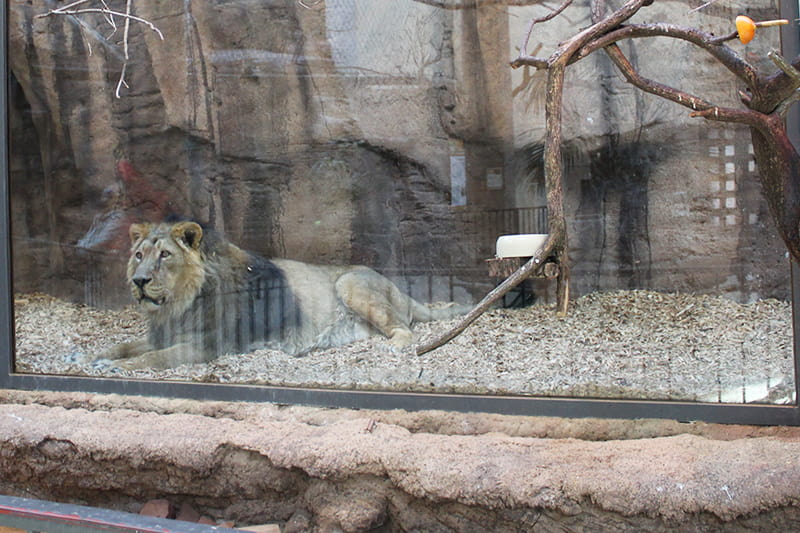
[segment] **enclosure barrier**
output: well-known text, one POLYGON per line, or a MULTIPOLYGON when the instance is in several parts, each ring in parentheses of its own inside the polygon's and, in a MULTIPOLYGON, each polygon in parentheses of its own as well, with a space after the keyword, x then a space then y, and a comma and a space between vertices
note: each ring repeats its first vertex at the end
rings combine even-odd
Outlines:
POLYGON ((6 496, 0 496, 0 525, 40 533, 77 533, 97 531, 108 532, 171 533, 205 533, 235 531, 229 528, 152 517, 79 505, 65 504, 48 501, 6 496))
MULTIPOLYGON (((106 379, 53 375, 29 375, 17 373, 14 368, 13 292, 11 270, 8 140, 8 88, 5 84, 0 87, 0 108, 4 114, 0 119, 5 129, 0 149, 0 253, 0 387, 27 390, 51 390, 157 396, 189 397, 201 400, 248 401, 364 409, 449 410, 461 412, 496 412, 510 415, 627 418, 662 418, 745 424, 777 424, 800 425, 800 410, 796 403, 800 374, 798 337, 795 333, 794 379, 795 405, 738 405, 663 401, 529 397, 456 394, 408 393, 211 384, 183 382, 162 382, 113 378, 106 379)), ((161 521, 151 518, 53 503, 2 497, 0 501, 0 524, 53 533, 64 531, 223 531, 222 528, 161 521)), ((535 211, 506 210, 488 211, 485 219, 474 220, 472 226, 477 232, 488 228, 481 241, 488 249, 500 233, 545 233, 546 210, 534 207, 535 211)), ((7 72, 6 30, 8 2, 0 4, 0 28, 5 39, 0 39, 0 71, 7 72)), ((799 330, 800 269, 793 262, 792 275, 795 332, 799 330)), ((794 27, 784 31, 784 54, 790 57, 798 54, 798 35, 794 27)), ((797 145, 800 141, 800 115, 796 106, 787 117, 791 137, 797 145)), ((782 15, 791 20, 798 18, 798 3, 781 1, 782 15)), ((435 284, 428 282, 423 289, 433 294, 435 284)))
POLYGON ((475 209, 469 208, 455 211, 455 216, 459 223, 469 231, 475 232, 480 248, 480 253, 487 258, 493 255, 495 243, 498 236, 506 234, 525 234, 548 233, 547 205, 530 207, 507 208, 501 209, 475 209))

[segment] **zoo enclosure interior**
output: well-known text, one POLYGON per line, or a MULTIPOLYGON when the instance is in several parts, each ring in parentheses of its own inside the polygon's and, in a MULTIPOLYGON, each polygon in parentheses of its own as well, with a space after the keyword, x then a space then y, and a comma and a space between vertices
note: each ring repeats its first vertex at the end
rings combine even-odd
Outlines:
MULTIPOLYGON (((327 1, 307 7, 295 1, 267 4, 196 2, 178 8, 167 2, 134 2, 135 16, 156 26, 135 22, 123 29, 125 18, 101 13, 49 16, 38 6, 11 4, 7 12, 10 231, 13 256, 14 373, 375 391, 634 399, 789 405, 796 403, 789 262, 759 189, 748 129, 690 119, 683 109, 628 86, 605 55, 599 52, 568 69, 564 107, 565 210, 568 224, 572 301, 567 317, 555 317, 553 281, 532 278, 452 342, 422 357, 389 346, 380 335, 295 356, 275 341, 194 364, 127 370, 108 363, 106 354, 120 343, 147 337, 147 325, 126 281, 131 224, 186 216, 258 256, 330 265, 367 264, 420 302, 475 303, 498 282, 486 269, 499 235, 547 232, 543 168, 544 74, 531 68, 509 69, 527 22, 547 10, 542 6, 483 5, 473 9, 446 9, 415 0, 327 1)), ((722 102, 738 101, 739 86, 711 58, 681 40, 641 38, 622 45, 649 77, 681 80, 682 88, 722 102)), ((676 19, 717 34, 726 34, 739 11, 760 19, 780 17, 779 2, 719 2, 700 11, 690 2, 660 2, 638 15, 647 22, 676 19)), ((548 49, 591 21, 587 2, 538 27, 530 49, 548 49)), ((779 32, 762 32, 748 46, 731 44, 758 68, 773 69, 766 52, 780 46, 779 32)), ((453 323, 445 320, 414 325, 417 340, 439 333, 453 323)), ((125 2, 110 2, 110 7, 124 13, 125 2)), ((295 292, 316 290, 297 282, 295 292)))

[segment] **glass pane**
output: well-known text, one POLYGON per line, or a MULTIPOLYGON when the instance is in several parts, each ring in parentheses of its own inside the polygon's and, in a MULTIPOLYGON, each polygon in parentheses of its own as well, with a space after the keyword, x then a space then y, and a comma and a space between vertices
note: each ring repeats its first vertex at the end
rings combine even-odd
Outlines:
MULTIPOLYGON (((478 8, 444 9, 437 2, 406 0, 136 2, 130 27, 119 13, 49 13, 39 4, 12 3, 9 7, 12 246, 17 372, 355 389, 745 402, 794 403, 789 260, 760 189, 749 129, 691 117, 687 109, 628 85, 602 50, 568 67, 563 105, 564 201, 568 225, 571 299, 566 317, 556 313, 557 269, 522 283, 448 344, 418 356, 415 345, 443 333, 534 252, 503 236, 548 233, 548 210, 543 168, 546 74, 529 67, 510 69, 530 20, 547 12, 542 6, 510 7, 492 1, 478 8)), ((721 105, 737 107, 742 84, 709 55, 678 39, 654 38, 623 41, 620 47, 640 73, 721 105)), ((767 20, 778 16, 777 2, 721 3, 690 13, 684 3, 657 3, 638 14, 635 22, 674 21, 725 36, 741 10, 767 20)), ((557 44, 592 22, 585 1, 536 28, 527 51, 546 58, 557 44)), ((778 32, 764 28, 747 47, 736 41, 727 44, 759 68, 774 70, 765 53, 780 46, 778 32)), ((125 1, 107 1, 109 8, 124 13, 125 1)), ((85 2, 80 8, 102 8, 106 3, 85 2)))

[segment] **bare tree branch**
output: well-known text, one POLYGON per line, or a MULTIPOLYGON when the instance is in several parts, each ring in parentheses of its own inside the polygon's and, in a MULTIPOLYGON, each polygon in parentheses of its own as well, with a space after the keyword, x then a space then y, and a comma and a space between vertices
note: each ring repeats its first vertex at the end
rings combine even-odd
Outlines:
MULTIPOLYGON (((115 90, 115 96, 120 99, 122 87, 129 88, 125 78, 130 57, 129 50, 129 35, 131 22, 135 22, 143 24, 155 32, 161 40, 165 40, 163 34, 154 24, 147 20, 136 16, 132 14, 132 0, 126 0, 125 13, 111 9, 105 0, 100 0, 102 7, 78 7, 92 0, 77 0, 71 3, 38 15, 34 18, 42 18, 54 16, 67 16, 74 17, 84 30, 89 26, 78 17, 82 15, 93 14, 101 14, 106 23, 112 28, 111 36, 118 30, 115 17, 119 17, 124 20, 123 31, 123 60, 120 75, 115 90)), ((91 54, 91 45, 88 46, 91 54)))
MULTIPOLYGON (((699 108, 690 115, 720 121, 740 123, 749 126, 763 194, 779 233, 789 252, 795 260, 800 260, 800 170, 800 156, 787 135, 784 116, 789 106, 798 99, 798 81, 793 70, 800 66, 800 56, 796 57, 790 66, 784 66, 775 74, 766 78, 755 73, 751 74, 739 68, 736 61, 731 62, 728 52, 714 56, 736 75, 746 74, 753 96, 742 99, 749 109, 743 110, 692 103, 699 108)), ((674 101, 676 90, 640 77, 616 44, 603 48, 630 82, 641 89, 674 101)), ((719 46, 719 41, 706 41, 699 46, 713 53, 723 51, 728 47, 719 46)))
POLYGON ((771 50, 768 54, 768 56, 778 68, 800 85, 800 71, 796 68, 788 63, 777 51, 771 50))
POLYGON ((606 18, 584 29, 566 41, 561 43, 548 59, 526 56, 523 51, 525 46, 520 50, 520 56, 511 63, 511 68, 517 68, 526 65, 534 66, 538 68, 549 68, 560 62, 565 66, 574 61, 574 56, 576 52, 593 40, 619 26, 635 14, 642 6, 651 4, 653 0, 629 0, 623 6, 606 18))
MULTIPOLYGON (((543 249, 490 293, 452 329, 418 348, 417 353, 421 354, 440 346, 455 337, 497 300, 535 271, 544 257, 552 257, 559 265, 557 313, 566 313, 569 296, 569 267, 566 255, 567 237, 563 208, 561 144, 561 115, 564 72, 567 66, 600 49, 604 49, 628 82, 644 91, 679 104, 692 110, 691 116, 711 120, 744 124, 750 127, 761 181, 766 199, 781 236, 791 254, 800 261, 800 161, 800 157, 788 139, 782 117, 788 106, 800 99, 800 55, 789 65, 774 57, 781 70, 766 78, 723 43, 736 37, 737 33, 719 37, 694 29, 667 24, 622 24, 643 7, 652 4, 652 0, 630 0, 608 16, 604 16, 606 9, 605 0, 597 0, 592 5, 593 24, 560 44, 548 58, 528 56, 527 47, 533 28, 542 18, 531 21, 524 37, 519 56, 511 63, 512 68, 531 66, 548 71, 546 111, 545 172, 549 213, 550 235, 543 249), (625 39, 658 36, 683 39, 705 50, 737 77, 746 83, 753 96, 742 97, 748 109, 736 109, 718 106, 702 98, 641 76, 620 49, 616 42, 625 39)), ((543 19, 553 18, 570 4, 570 0, 562 0, 561 7, 543 19)))
POLYGON ((123 62, 119 78, 116 86, 115 93, 116 98, 121 98, 121 91, 123 87, 128 88, 130 87, 125 80, 128 62, 123 62))
POLYGON ((547 134, 545 142, 544 163, 548 210, 549 234, 547 240, 540 250, 521 267, 488 294, 452 328, 417 347, 416 354, 421 355, 441 346, 453 339, 462 332, 498 300, 542 267, 546 258, 554 256, 559 266, 557 308, 557 312, 561 317, 566 314, 569 302, 569 267, 565 253, 567 240, 566 224, 563 205, 563 191, 562 187, 563 167, 561 154, 562 126, 562 100, 565 65, 556 65, 548 70, 547 96, 546 98, 547 134))
MULTIPOLYGON (((664 36, 686 40, 707 51, 735 75, 747 83, 749 88, 756 96, 760 96, 764 78, 748 63, 744 61, 730 48, 715 43, 714 37, 699 30, 666 24, 648 24, 623 26, 596 39, 583 48, 577 55, 581 58, 600 48, 604 49, 628 82, 642 90, 692 109, 690 116, 725 122, 740 123, 765 131, 769 126, 763 115, 754 109, 743 110, 717 106, 703 99, 674 88, 643 77, 637 72, 616 44, 620 39, 664 36)), ((770 56, 788 76, 795 79, 795 87, 800 85, 800 72, 772 51, 770 56)), ((782 104, 783 109, 796 99, 793 92, 782 104)), ((748 104, 752 98, 746 95, 743 99, 748 104)))
POLYGON ((305 2, 307 1, 301 0, 297 0, 297 3, 302 7, 310 10, 314 8, 324 2, 324 0, 316 0, 310 3, 305 2))
POLYGON ((599 49, 624 39, 655 37, 669 37, 687 41, 699 47, 709 53, 732 73, 746 83, 751 89, 757 87, 763 80, 755 68, 744 60, 731 48, 721 44, 713 35, 694 28, 688 28, 671 24, 661 23, 657 24, 644 24, 626 25, 602 35, 585 46, 577 55, 576 61, 599 49))
MULTIPOLYGON (((773 74, 767 77, 765 81, 761 84, 761 90, 758 96, 754 95, 751 108, 763 112, 768 113, 772 111, 782 102, 789 98, 795 90, 797 86, 793 79, 782 70, 778 70, 773 74)), ((800 55, 789 63, 794 69, 800 69, 800 55)))
POLYGON ((698 117, 710 120, 724 122, 743 124, 760 130, 764 133, 768 133, 768 129, 771 122, 765 119, 768 116, 755 111, 713 106, 715 107, 708 108, 690 113, 690 117, 698 117))
POLYGON ((800 100, 800 89, 796 89, 793 93, 776 107, 774 113, 778 114, 780 117, 785 119, 788 111, 792 105, 800 100))
POLYGON ((693 13, 701 10, 704 9, 709 6, 718 1, 719 0, 708 0, 708 1, 695 8, 691 9, 688 13, 693 13))
POLYGON ((548 211, 549 235, 547 244, 551 246, 550 254, 555 254, 559 267, 559 274, 557 280, 557 315, 566 316, 569 303, 569 266, 566 252, 568 236, 563 201, 563 163, 562 152, 563 137, 562 133, 563 97, 564 80, 566 68, 565 64, 558 63, 549 69, 545 108, 546 112, 546 133, 544 151, 544 169, 548 211))
POLYGON ((517 7, 535 5, 544 3, 544 0, 414 0, 415 2, 424 4, 447 10, 456 10, 473 9, 486 6, 504 6, 517 7))
POLYGON ((514 60, 510 64, 511 68, 515 69, 524 66, 531 66, 540 69, 544 70, 548 68, 549 64, 548 59, 524 55, 526 56, 521 55, 514 60))
MULTIPOLYGON (((630 18, 644 5, 648 5, 653 0, 629 0, 624 6, 605 19, 583 30, 572 38, 560 44, 550 58, 540 63, 548 72, 546 96, 546 132, 544 158, 545 181, 547 193, 549 236, 543 248, 523 266, 492 291, 452 328, 417 348, 416 353, 423 354, 444 344, 459 334, 490 307, 496 301, 534 272, 541 265, 543 258, 554 257, 559 266, 557 286, 557 314, 562 316, 567 313, 569 302, 569 267, 567 255, 567 232, 563 201, 563 162, 561 153, 562 139, 562 103, 564 78, 566 67, 578 51, 589 42, 630 18)), ((527 58, 521 50, 521 57, 512 63, 512 67, 524 66, 531 59, 541 62, 536 58, 527 58)))
MULTIPOLYGON (((107 22, 112 28, 112 31, 113 29, 111 36, 115 32, 117 28, 116 25, 113 15, 107 14, 104 17, 107 22)), ((102 5, 107 9, 111 10, 106 1, 107 0, 101 0, 102 5)))
POLYGON ((701 98, 649 79, 643 77, 639 74, 621 51, 618 46, 614 44, 605 48, 607 53, 628 82, 646 92, 672 101, 678 104, 689 108, 693 111, 704 110, 715 108, 715 105, 701 98))
MULTIPOLYGON (((126 11, 124 23, 123 44, 125 60, 122 67, 119 80, 116 87, 115 96, 120 99, 120 92, 123 85, 127 88, 129 87, 125 81, 125 76, 129 59, 129 32, 131 19, 130 16, 132 0, 127 0, 126 5, 126 11)), ((112 26, 114 25, 112 20, 112 26)))
POLYGON ((540 251, 490 292, 452 327, 447 331, 417 346, 415 350, 416 355, 421 355, 431 351, 445 344, 460 334, 496 302, 516 286, 542 267, 544 258, 548 256, 548 251, 554 247, 546 242, 540 251))
POLYGON ((105 8, 66 9, 66 6, 61 8, 57 8, 35 16, 35 18, 43 18, 58 15, 71 15, 76 16, 85 14, 98 13, 113 16, 117 16, 141 23, 147 26, 157 34, 161 40, 164 40, 164 35, 153 23, 147 20, 128 13, 123 13, 105 8))
POLYGON ((536 24, 548 21, 554 18, 564 11, 568 6, 572 4, 572 0, 564 0, 560 6, 546 15, 541 17, 532 19, 529 23, 522 42, 520 46, 520 56, 527 56, 527 48, 533 29, 536 24))

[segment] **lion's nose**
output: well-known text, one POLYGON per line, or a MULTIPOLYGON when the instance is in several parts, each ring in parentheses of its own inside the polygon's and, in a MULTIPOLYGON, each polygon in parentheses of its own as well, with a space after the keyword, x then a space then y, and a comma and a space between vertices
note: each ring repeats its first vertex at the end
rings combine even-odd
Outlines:
POLYGON ((144 286, 151 281, 152 278, 140 277, 136 277, 132 279, 132 280, 135 285, 141 289, 144 289, 144 286))

